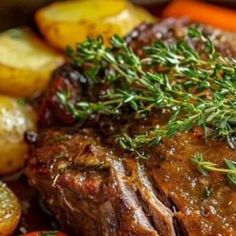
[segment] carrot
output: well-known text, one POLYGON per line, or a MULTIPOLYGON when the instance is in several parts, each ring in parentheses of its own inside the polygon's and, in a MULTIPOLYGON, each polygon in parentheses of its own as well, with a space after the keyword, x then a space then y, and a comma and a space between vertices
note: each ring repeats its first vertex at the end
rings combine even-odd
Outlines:
POLYGON ((217 6, 202 2, 194 0, 174 0, 174 1, 170 3, 164 11, 162 16, 169 17, 175 17, 186 16, 190 19, 196 22, 204 23, 210 25, 229 31, 236 31, 236 11, 217 6))

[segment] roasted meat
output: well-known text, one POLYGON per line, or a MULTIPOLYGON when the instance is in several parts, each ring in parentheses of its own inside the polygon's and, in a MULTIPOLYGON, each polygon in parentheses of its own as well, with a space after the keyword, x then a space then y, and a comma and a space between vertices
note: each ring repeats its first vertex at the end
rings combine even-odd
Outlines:
MULTIPOLYGON (((152 112, 142 120, 134 120, 131 113, 125 117, 93 116, 81 124, 77 124, 75 119, 59 102, 57 92, 60 88, 69 88, 72 93, 72 101, 86 96, 95 101, 97 94, 108 88, 101 86, 89 91, 87 87, 87 78, 83 75, 83 71, 79 71, 71 65, 67 64, 57 70, 54 74, 51 84, 43 98, 40 107, 40 130, 37 138, 27 139, 31 144, 26 171, 30 184, 37 189, 63 228, 76 235, 95 236, 172 236, 177 235, 206 236, 232 236, 236 235, 236 190, 221 173, 215 172, 204 177, 191 162, 191 157, 200 152, 204 154, 207 158, 220 166, 224 165, 224 158, 236 161, 236 152, 223 141, 219 140, 205 140, 203 131, 199 126, 188 132, 180 133, 172 138, 164 140, 161 144, 145 148, 149 158, 136 160, 132 153, 121 148, 117 143, 115 137, 123 128, 128 126, 131 133, 137 133, 148 127, 155 127, 164 123, 168 115, 164 111, 152 112)), ((157 39, 173 41, 180 37, 185 37, 185 31, 189 21, 169 19, 153 25, 142 25, 127 36, 127 40, 136 53, 141 56, 145 53, 140 48, 157 39)), ((236 55, 230 43, 219 31, 202 27, 216 41, 220 51, 225 55, 229 57, 236 55)), ((199 44, 199 52, 203 48, 199 44)))

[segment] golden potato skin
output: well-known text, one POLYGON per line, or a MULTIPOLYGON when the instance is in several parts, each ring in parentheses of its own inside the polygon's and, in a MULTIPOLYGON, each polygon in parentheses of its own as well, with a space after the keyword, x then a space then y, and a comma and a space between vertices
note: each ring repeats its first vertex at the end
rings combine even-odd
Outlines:
POLYGON ((30 106, 26 104, 21 104, 15 99, 8 97, 4 96, 0 96, 0 175, 3 175, 11 173, 23 167, 27 150, 27 146, 24 142, 24 132, 28 130, 36 130, 36 114, 30 106))
POLYGON ((82 1, 57 2, 39 10, 36 14, 35 18, 40 30, 50 44, 57 48, 64 50, 68 45, 73 46, 78 42, 84 41, 88 36, 95 37, 99 35, 103 36, 106 43, 109 41, 110 37, 116 34, 123 36, 129 32, 133 28, 143 22, 151 22, 155 21, 154 17, 142 9, 134 6, 126 1, 122 0, 119 1, 115 0, 104 1, 98 0, 80 0, 82 1))
POLYGON ((9 188, 4 183, 0 181, 0 236, 8 236, 13 235, 13 233, 18 225, 21 213, 21 210, 19 202, 17 198, 9 188))
POLYGON ((35 94, 43 91, 47 85, 52 71, 58 66, 62 64, 64 60, 63 57, 55 52, 47 46, 30 30, 26 28, 18 28, 9 30, 0 34, 0 92, 10 96, 23 97, 31 97, 35 94))

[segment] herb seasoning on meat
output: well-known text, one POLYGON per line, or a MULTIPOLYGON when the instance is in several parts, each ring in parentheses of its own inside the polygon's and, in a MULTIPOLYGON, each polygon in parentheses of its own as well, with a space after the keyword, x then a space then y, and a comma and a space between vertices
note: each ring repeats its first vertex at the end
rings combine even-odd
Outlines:
POLYGON ((169 138, 180 132, 188 131, 195 126, 203 126, 206 142, 208 137, 225 139, 233 149, 236 132, 236 60, 222 56, 216 49, 211 39, 196 28, 189 26, 188 33, 189 37, 201 42, 204 48, 205 58, 201 58, 199 54, 191 44, 183 40, 170 44, 157 41, 143 48, 145 54, 145 58, 139 58, 122 38, 115 36, 111 39, 111 48, 104 46, 102 38, 90 39, 77 45, 77 50, 69 49, 69 54, 75 66, 82 67, 86 66, 84 73, 92 79, 91 86, 95 84, 106 84, 110 89, 104 94, 98 96, 95 103, 88 100, 81 100, 74 104, 70 103, 69 91, 59 91, 57 95, 60 100, 79 121, 84 119, 93 114, 103 114, 111 116, 122 115, 124 111, 123 107, 129 107, 128 112, 134 112, 133 118, 139 119, 156 108, 167 109, 171 114, 168 121, 164 126, 148 130, 131 138, 128 134, 123 134, 119 139, 120 145, 125 149, 136 152, 138 156, 143 157, 139 151, 143 145, 154 145, 159 143, 162 138, 169 138), (104 71, 105 76, 99 78, 100 70, 104 71))
POLYGON ((181 235, 197 236, 214 235, 234 236, 236 231, 236 205, 235 170, 236 152, 234 148, 235 121, 235 52, 228 39, 222 32, 202 26, 195 28, 186 20, 167 19, 155 24, 144 24, 133 30, 125 41, 117 36, 113 38, 111 47, 104 46, 101 39, 90 39, 80 45, 74 50, 69 50, 72 61, 56 70, 39 108, 41 125, 36 143, 31 144, 26 171, 30 184, 38 190, 62 227, 76 235, 95 236, 172 236, 181 235), (71 137, 52 142, 53 137, 71 137), (84 78, 86 84, 82 83, 78 77, 84 78))

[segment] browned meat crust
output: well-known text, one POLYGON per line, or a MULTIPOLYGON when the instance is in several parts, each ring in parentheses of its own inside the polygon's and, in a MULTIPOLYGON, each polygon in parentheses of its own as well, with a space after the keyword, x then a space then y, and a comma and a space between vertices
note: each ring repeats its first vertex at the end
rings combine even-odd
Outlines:
MULTIPOLYGON (((72 125, 76 122, 58 103, 56 93, 59 87, 69 86, 75 99, 80 96, 88 96, 86 89, 86 79, 70 65, 66 65, 55 73, 52 83, 43 99, 41 107, 41 124, 43 128, 39 134, 37 142, 31 145, 26 172, 28 176, 30 184, 38 190, 63 227, 70 229, 75 235, 96 236, 158 236, 180 235, 203 236, 207 235, 212 236, 220 235, 231 236, 236 235, 236 189, 228 183, 226 178, 218 173, 212 173, 208 176, 202 176, 191 163, 190 159, 195 153, 200 152, 206 156, 208 160, 223 166, 224 158, 236 161, 236 152, 228 147, 223 141, 211 140, 205 142, 201 128, 197 128, 190 132, 180 134, 173 138, 165 141, 161 145, 146 149, 150 159, 138 161, 133 158, 131 154, 121 149, 114 141, 113 137, 124 125, 128 125, 131 132, 137 132, 148 126, 156 126, 165 122, 167 115, 158 111, 141 121, 133 121, 131 115, 122 120, 115 120, 105 117, 93 117, 81 127, 72 125)), ((133 31, 127 38, 134 50, 141 55, 140 47, 158 38, 165 40, 174 40, 179 37, 183 37, 188 22, 184 20, 176 20, 170 19, 155 25, 143 25, 133 31)), ((219 44, 220 50, 228 56, 236 55, 229 44, 219 32, 206 29, 219 44)), ((95 94, 102 88, 96 88, 95 94)))
POLYGON ((77 133, 71 134, 66 131, 54 131, 50 130, 41 135, 36 147, 31 149, 30 156, 34 157, 29 161, 28 176, 31 184, 35 185, 40 192, 42 192, 50 208, 55 212, 60 222, 64 225, 68 225, 78 236, 80 231, 87 235, 126 235, 155 236, 159 235, 156 230, 160 231, 160 235, 175 235, 173 227, 172 214, 170 210, 161 203, 155 195, 152 189, 152 185, 144 173, 143 166, 133 161, 132 172, 128 173, 122 158, 117 158, 112 151, 107 148, 102 146, 97 138, 93 137, 91 133, 87 132, 77 133))

